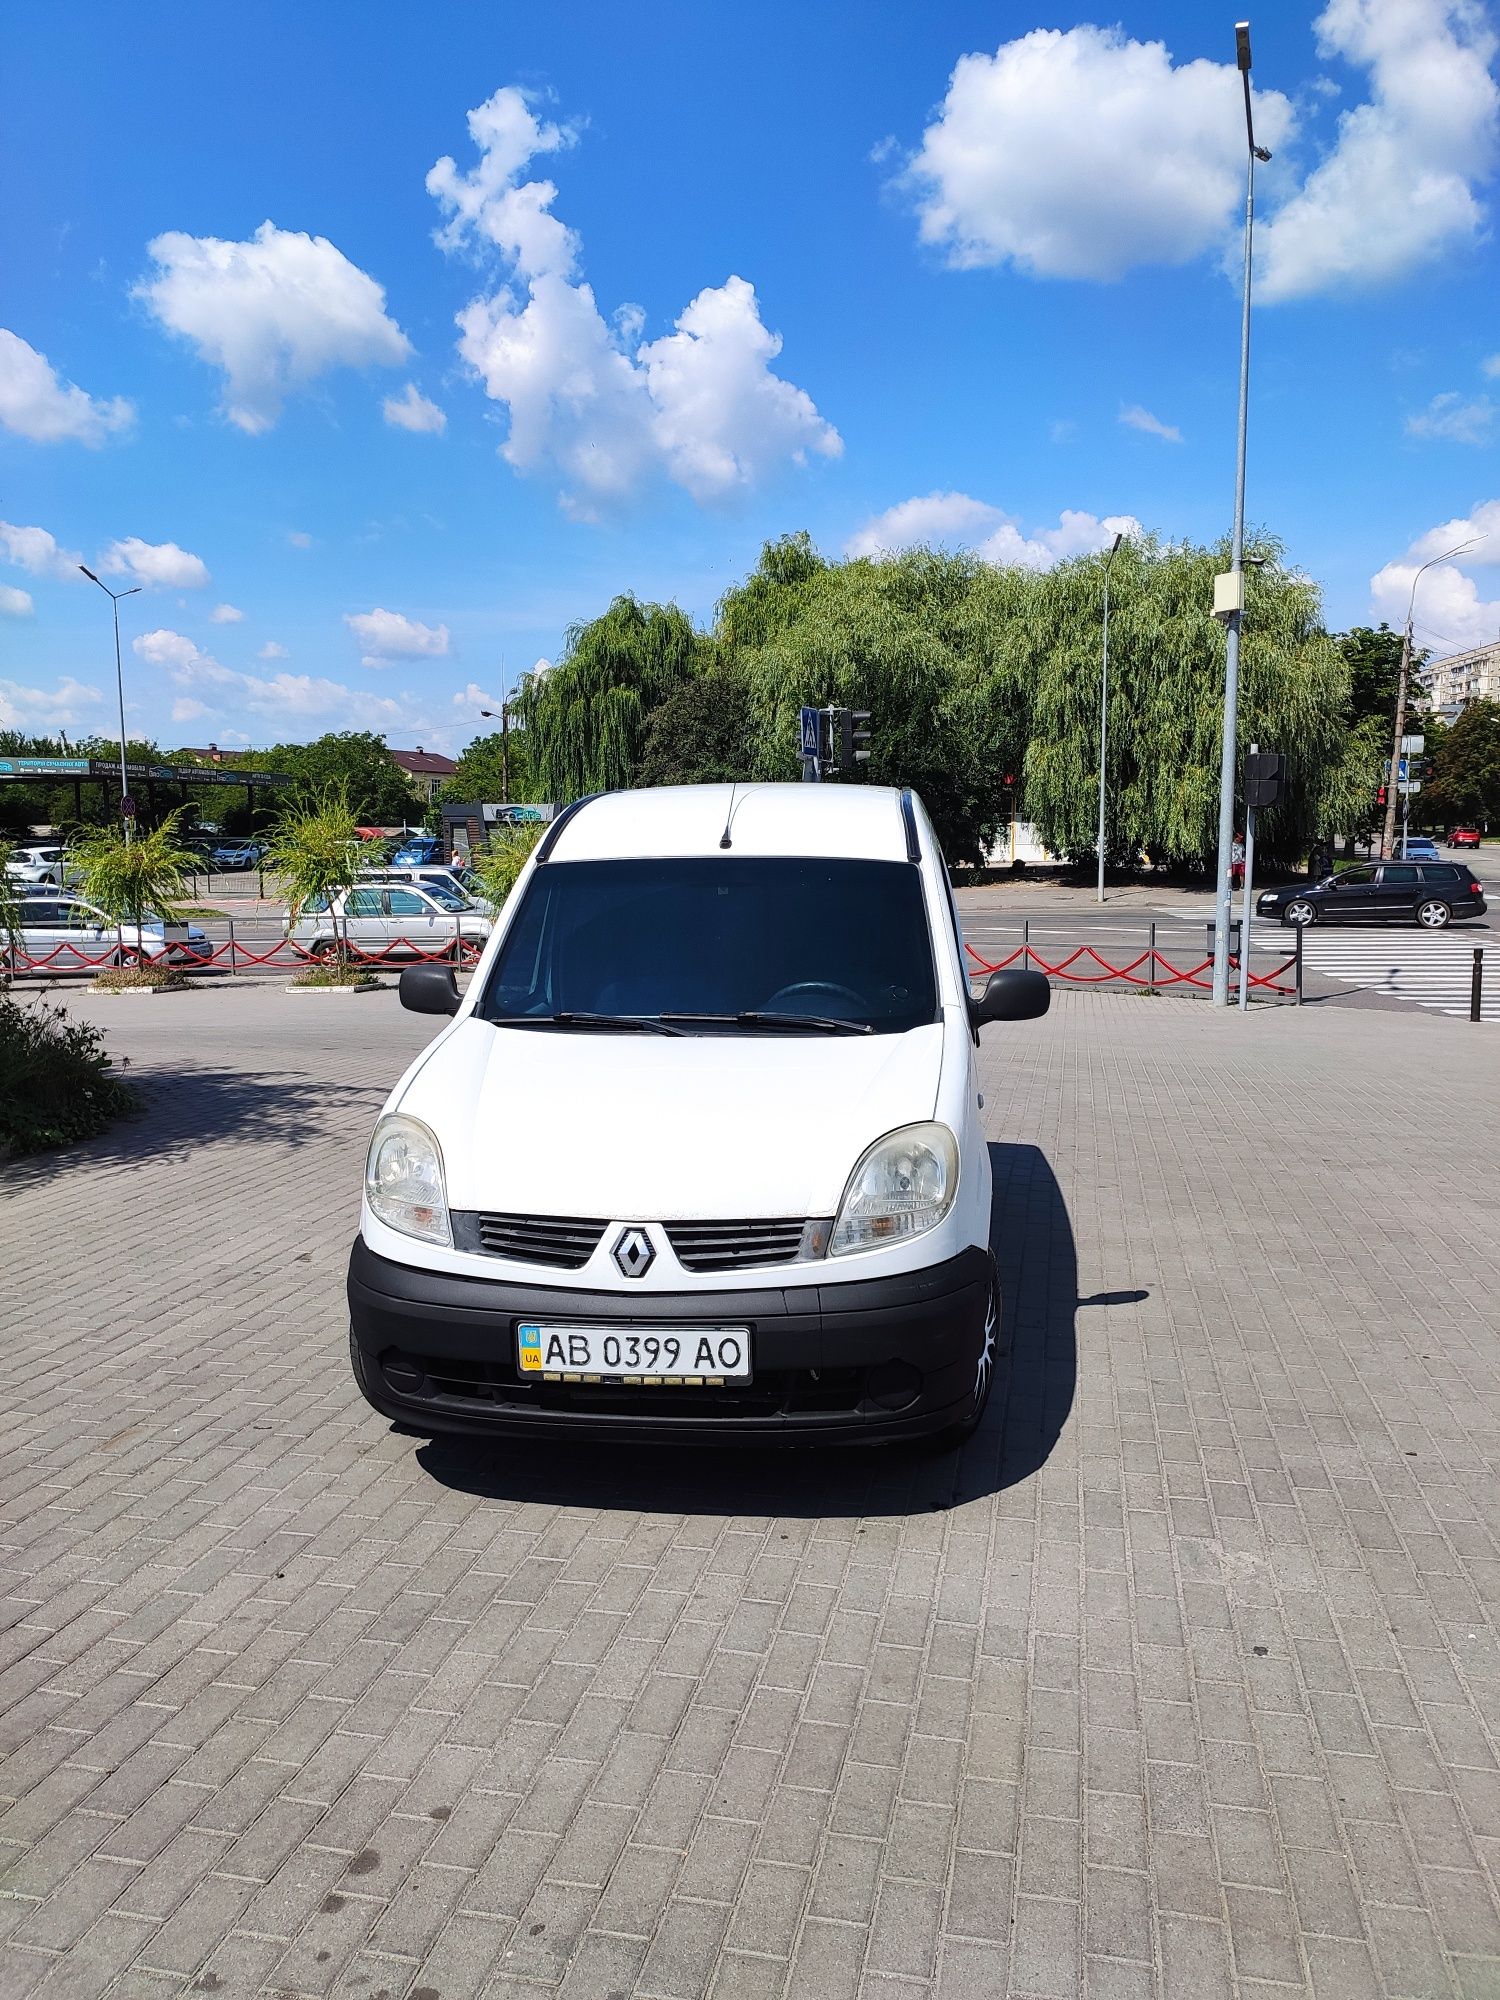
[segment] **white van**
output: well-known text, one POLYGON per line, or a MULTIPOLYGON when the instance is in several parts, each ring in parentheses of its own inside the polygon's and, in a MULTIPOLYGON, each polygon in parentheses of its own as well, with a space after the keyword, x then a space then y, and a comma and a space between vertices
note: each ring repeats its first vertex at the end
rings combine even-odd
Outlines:
POLYGON ((1003 970, 972 1000, 945 866, 921 802, 897 790, 791 784, 647 789, 586 799, 558 816, 527 864, 463 997, 449 967, 410 967, 400 979, 404 1005, 453 1018, 392 1090, 369 1146, 361 1224, 350 1262, 351 1358, 360 1389, 381 1414, 413 1430, 799 1441, 969 1435, 1007 1364, 991 1236, 991 1180, 973 1060, 980 1023, 1042 1015, 1050 997, 1042 974, 1003 970))

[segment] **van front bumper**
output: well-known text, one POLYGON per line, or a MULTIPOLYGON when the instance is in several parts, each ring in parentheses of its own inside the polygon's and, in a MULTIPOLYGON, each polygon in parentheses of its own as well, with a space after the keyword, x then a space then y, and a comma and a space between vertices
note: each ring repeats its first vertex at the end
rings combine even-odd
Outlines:
POLYGON ((970 1406, 983 1345, 993 1268, 990 1252, 977 1246, 926 1270, 871 1280, 639 1295, 553 1287, 438 1273, 382 1258, 357 1237, 348 1272, 352 1354, 360 1387, 373 1406, 391 1420, 421 1430, 540 1436, 593 1435, 673 1437, 694 1443, 736 1437, 748 1443, 880 1440, 922 1435, 961 1420, 970 1406), (715 1389, 542 1382, 521 1377, 516 1362, 516 1324, 524 1319, 610 1327, 744 1325, 750 1330, 753 1379, 715 1389))

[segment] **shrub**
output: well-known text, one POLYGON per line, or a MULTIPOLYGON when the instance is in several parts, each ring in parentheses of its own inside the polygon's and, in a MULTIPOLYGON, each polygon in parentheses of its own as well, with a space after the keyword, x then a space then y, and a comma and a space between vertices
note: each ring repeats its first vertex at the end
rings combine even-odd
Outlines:
POLYGON ((474 858, 473 865, 482 883, 485 896, 498 911, 505 901, 534 849, 547 829, 543 823, 523 823, 497 831, 474 858))
POLYGON ((134 1093, 112 1070, 99 1030, 43 1002, 25 1006, 0 993, 0 1158, 72 1143, 98 1133, 134 1106, 134 1093))

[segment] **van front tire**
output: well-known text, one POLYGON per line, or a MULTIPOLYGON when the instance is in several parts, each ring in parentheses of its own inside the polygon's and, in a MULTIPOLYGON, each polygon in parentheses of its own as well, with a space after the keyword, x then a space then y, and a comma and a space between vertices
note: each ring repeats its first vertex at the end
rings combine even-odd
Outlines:
POLYGON ((982 1346, 977 1360, 975 1386, 970 1406, 962 1417, 931 1435, 926 1442, 932 1452, 944 1453, 959 1449, 978 1431, 999 1378, 1003 1394, 1009 1383, 1012 1353, 1010 1346, 1002 1348, 1003 1318, 1002 1300, 997 1269, 992 1256, 990 1285, 982 1346))

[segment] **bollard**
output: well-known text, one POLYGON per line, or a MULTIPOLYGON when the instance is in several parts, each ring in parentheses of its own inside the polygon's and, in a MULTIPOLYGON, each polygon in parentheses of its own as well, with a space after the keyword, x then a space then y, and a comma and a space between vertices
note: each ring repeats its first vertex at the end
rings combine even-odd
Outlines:
POLYGON ((1474 947, 1473 952, 1473 961, 1471 978, 1470 1021, 1477 1022, 1481 1020, 1483 971, 1483 947, 1474 947))
POLYGON ((234 921, 232 917, 228 918, 229 941, 229 956, 231 977, 235 973, 236 965, 236 945, 234 921))
POLYGON ((1155 968, 1157 954, 1156 949, 1156 938, 1157 926, 1154 920, 1149 925, 1148 989, 1153 995, 1156 991, 1155 968))
POLYGON ((1303 983, 1304 961, 1303 945, 1305 927, 1300 925, 1296 927, 1295 942, 1295 967, 1294 972, 1295 1004, 1299 1006, 1303 1003, 1303 983))
POLYGON ((1023 968, 1029 967, 1030 950, 1029 939, 1029 919, 1024 919, 1023 924, 1023 968))

